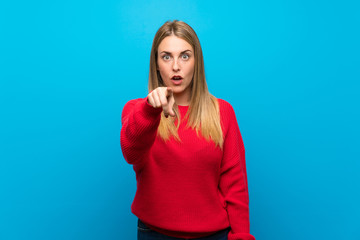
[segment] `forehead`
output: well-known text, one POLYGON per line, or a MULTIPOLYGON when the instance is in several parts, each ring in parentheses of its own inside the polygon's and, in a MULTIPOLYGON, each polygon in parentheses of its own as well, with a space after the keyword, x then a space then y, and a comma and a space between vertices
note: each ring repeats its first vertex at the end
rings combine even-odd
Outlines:
POLYGON ((193 51, 193 49, 191 45, 186 41, 178 37, 171 35, 173 36, 168 36, 163 39, 159 45, 158 50, 158 52, 162 52, 163 51, 175 53, 177 52, 181 52, 185 50, 189 50, 193 51))

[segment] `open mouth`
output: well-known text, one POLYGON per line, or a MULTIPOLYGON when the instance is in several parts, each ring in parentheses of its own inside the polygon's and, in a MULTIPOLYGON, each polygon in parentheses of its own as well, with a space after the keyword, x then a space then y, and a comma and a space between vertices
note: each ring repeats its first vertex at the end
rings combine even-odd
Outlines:
POLYGON ((170 79, 177 81, 175 80, 182 80, 182 77, 180 76, 174 76, 170 79))
POLYGON ((176 75, 172 77, 171 80, 174 85, 180 86, 182 84, 183 80, 183 78, 181 76, 177 75, 176 75))

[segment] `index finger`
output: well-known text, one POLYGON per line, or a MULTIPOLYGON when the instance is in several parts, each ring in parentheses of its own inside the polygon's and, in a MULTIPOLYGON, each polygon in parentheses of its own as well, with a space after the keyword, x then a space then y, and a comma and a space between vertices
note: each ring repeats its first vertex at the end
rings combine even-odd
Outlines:
POLYGON ((173 95, 173 91, 171 87, 167 87, 166 95, 167 99, 169 96, 173 95))

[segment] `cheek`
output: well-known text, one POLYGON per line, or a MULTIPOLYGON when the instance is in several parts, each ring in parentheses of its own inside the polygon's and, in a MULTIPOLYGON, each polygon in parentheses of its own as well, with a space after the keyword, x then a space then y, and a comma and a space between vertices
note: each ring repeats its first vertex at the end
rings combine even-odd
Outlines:
POLYGON ((161 72, 166 72, 167 70, 167 65, 163 63, 159 63, 158 66, 158 70, 161 72))
POLYGON ((160 74, 162 79, 164 80, 162 81, 167 81, 168 77, 168 71, 166 67, 166 65, 160 64, 159 64, 158 68, 159 66, 158 70, 160 74))
POLYGON ((194 64, 190 65, 189 64, 188 70, 188 74, 191 74, 191 76, 194 72, 194 64))
POLYGON ((191 62, 190 61, 188 65, 190 70, 190 71, 194 71, 195 66, 195 62, 193 58, 191 62))
POLYGON ((160 66, 160 70, 159 71, 162 77, 164 78, 167 74, 167 73, 166 69, 165 69, 161 67, 160 66))

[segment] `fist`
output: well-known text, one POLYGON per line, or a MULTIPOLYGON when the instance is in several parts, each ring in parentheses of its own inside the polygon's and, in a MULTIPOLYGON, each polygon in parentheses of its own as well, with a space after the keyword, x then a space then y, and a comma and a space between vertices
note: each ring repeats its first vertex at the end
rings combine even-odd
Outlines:
POLYGON ((175 102, 172 89, 169 87, 158 87, 148 94, 148 103, 154 107, 155 108, 162 108, 165 116, 167 118, 170 114, 170 116, 175 117, 175 114, 173 110, 173 106, 175 102))

